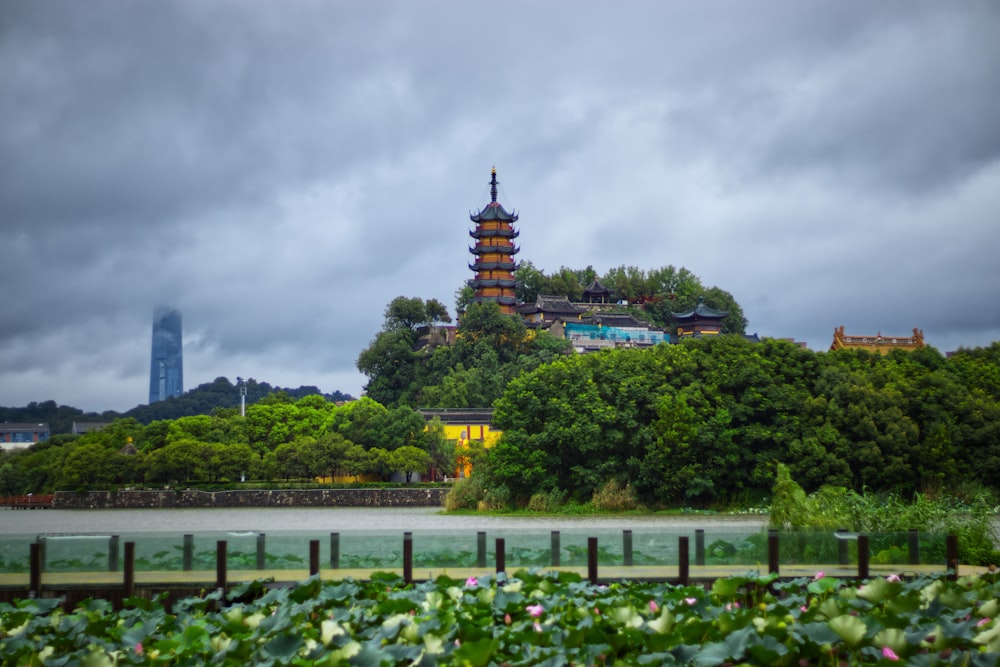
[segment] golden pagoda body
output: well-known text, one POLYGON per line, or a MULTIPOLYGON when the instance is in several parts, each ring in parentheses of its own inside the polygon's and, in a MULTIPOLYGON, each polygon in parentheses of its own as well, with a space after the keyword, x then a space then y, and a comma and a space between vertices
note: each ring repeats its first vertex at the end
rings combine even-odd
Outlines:
POLYGON ((490 185, 491 201, 478 214, 470 215, 470 219, 477 226, 468 233, 476 240, 475 246, 469 249, 476 259, 468 267, 476 273, 472 283, 476 302, 496 301, 504 313, 513 314, 516 302, 515 289, 515 273, 517 266, 513 256, 520 250, 513 242, 519 235, 512 224, 519 219, 516 213, 506 211, 497 200, 497 186, 496 169, 493 167, 490 185))

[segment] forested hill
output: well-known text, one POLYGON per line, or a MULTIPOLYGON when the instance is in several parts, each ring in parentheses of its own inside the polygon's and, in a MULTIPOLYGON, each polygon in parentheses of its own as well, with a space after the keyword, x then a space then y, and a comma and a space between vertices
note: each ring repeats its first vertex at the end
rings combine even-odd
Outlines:
MULTIPOLYGON (((52 434, 72 432, 72 422, 107 422, 124 417, 132 417, 144 425, 157 420, 176 419, 180 417, 212 413, 218 409, 239 409, 240 397, 238 387, 224 377, 219 377, 212 382, 203 384, 177 397, 147 405, 139 405, 124 413, 114 411, 88 412, 69 406, 57 405, 56 401, 32 402, 24 407, 0 407, 0 422, 48 423, 52 434)), ((271 394, 283 392, 293 399, 319 394, 329 401, 353 400, 350 395, 337 391, 324 395, 316 386, 301 386, 295 389, 278 387, 273 387, 267 383, 251 379, 246 382, 247 390, 246 403, 252 404, 271 394)))

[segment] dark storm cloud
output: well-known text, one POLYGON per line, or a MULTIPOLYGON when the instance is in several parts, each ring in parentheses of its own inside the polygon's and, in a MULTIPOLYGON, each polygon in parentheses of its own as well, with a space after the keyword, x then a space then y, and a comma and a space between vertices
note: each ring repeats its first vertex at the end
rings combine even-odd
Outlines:
POLYGON ((6 253, 0 331, 0 405, 52 399, 92 409, 126 409, 145 397, 152 309, 164 303, 183 311, 187 384, 241 375, 287 385, 311 384, 358 393, 362 383, 353 362, 381 325, 384 304, 400 294, 453 302, 454 291, 467 279, 468 212, 483 205, 490 166, 498 166, 503 200, 521 213, 521 257, 542 268, 681 265, 733 294, 743 306, 753 332, 806 339, 815 350, 828 346, 834 326, 901 335, 919 326, 941 350, 1000 339, 995 212, 1000 204, 1000 95, 997 90, 999 12, 992 3, 728 2, 568 3, 540 13, 536 3, 396 2, 365 3, 200 1, 116 2, 0 2, 0 239, 6 253))

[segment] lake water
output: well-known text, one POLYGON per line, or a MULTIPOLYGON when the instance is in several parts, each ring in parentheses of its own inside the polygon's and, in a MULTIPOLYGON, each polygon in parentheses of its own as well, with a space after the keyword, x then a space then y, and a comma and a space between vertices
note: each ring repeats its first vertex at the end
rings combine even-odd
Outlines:
POLYGON ((567 516, 547 517, 447 515, 438 508, 254 508, 101 510, 0 510, 0 536, 33 536, 46 533, 113 533, 205 533, 254 531, 270 533, 281 532, 311 532, 318 533, 362 531, 415 532, 546 532, 554 530, 573 532, 621 530, 691 532, 698 528, 714 531, 745 533, 758 531, 766 524, 766 517, 734 515, 604 516, 567 516))

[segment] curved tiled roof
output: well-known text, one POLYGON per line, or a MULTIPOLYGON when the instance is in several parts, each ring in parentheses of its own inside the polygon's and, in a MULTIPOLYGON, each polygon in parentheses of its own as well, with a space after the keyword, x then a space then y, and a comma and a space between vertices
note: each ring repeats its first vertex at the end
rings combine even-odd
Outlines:
POLYGON ((513 239, 519 237, 519 231, 512 228, 504 229, 498 229, 490 230, 477 228, 477 229, 469 231, 469 235, 474 238, 500 237, 513 239))
POLYGON ((469 252, 475 255, 494 254, 508 254, 512 255, 519 252, 520 248, 515 246, 508 246, 502 245, 494 246, 478 245, 469 249, 469 252))
POLYGON ((517 269, 517 265, 512 259, 511 261, 501 262, 480 262, 478 261, 473 264, 469 264, 469 269, 474 271, 495 270, 515 271, 517 269))
POLYGON ((722 319, 728 316, 729 312, 716 310, 704 304, 704 297, 699 297, 698 305, 692 310, 681 312, 674 312, 670 313, 678 320, 692 319, 696 317, 710 319, 722 319))

